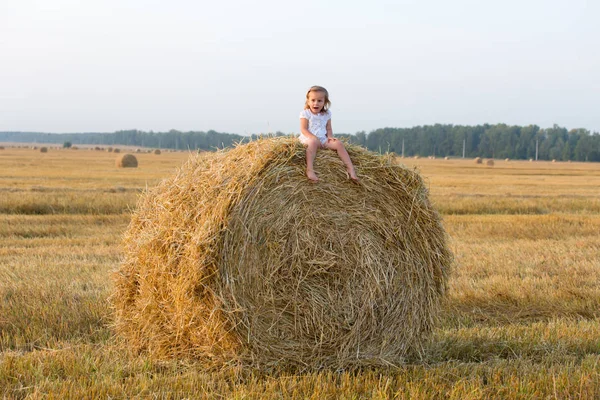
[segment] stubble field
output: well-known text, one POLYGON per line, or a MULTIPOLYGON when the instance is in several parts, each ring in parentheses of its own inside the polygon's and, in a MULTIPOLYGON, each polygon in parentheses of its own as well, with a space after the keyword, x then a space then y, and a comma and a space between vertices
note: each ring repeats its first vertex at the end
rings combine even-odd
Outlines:
POLYGON ((113 164, 117 154, 98 151, 50 149, 47 154, 25 148, 0 150, 0 395, 6 398, 440 398, 461 399, 494 398, 600 398, 600 164, 500 161, 493 167, 475 164, 472 160, 399 159, 407 166, 417 166, 429 185, 431 198, 442 214, 456 262, 440 324, 422 359, 401 367, 348 372, 293 373, 278 371, 268 374, 234 368, 210 369, 192 360, 154 360, 143 354, 134 354, 113 333, 109 299, 112 289, 110 274, 119 266, 121 239, 140 191, 168 176, 187 159, 188 153, 138 154, 139 169, 119 169, 113 164))

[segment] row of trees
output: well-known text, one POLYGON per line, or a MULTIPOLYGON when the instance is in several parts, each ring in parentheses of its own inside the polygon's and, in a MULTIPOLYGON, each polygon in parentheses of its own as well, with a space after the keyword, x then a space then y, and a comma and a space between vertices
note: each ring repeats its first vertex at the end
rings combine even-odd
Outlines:
MULTIPOLYGON (((511 126, 504 124, 467 126, 434 124, 409 128, 381 128, 368 133, 362 131, 355 134, 337 134, 347 138, 351 142, 364 146, 373 151, 384 152, 392 152, 409 156, 440 156, 463 157, 477 157, 523 159, 536 158, 546 160, 600 161, 600 135, 585 129, 576 129, 568 130, 557 125, 543 129, 535 125, 523 126, 511 126)), ((184 132, 173 130, 166 132, 148 132, 136 130, 125 130, 112 133, 53 134, 26 132, 0 132, 0 141, 16 142, 63 143, 67 141, 74 144, 101 145, 124 145, 185 150, 211 150, 232 146, 238 143, 256 139, 258 135, 246 136, 212 131, 204 132, 192 131, 184 132)), ((283 132, 276 132, 274 136, 284 136, 283 132)))
POLYGON ((369 133, 359 132, 351 137, 351 140, 372 150, 383 152, 388 151, 407 156, 443 156, 460 157, 464 156, 469 158, 476 157, 523 159, 536 158, 544 160, 553 160, 600 161, 600 135, 585 129, 568 129, 555 125, 551 128, 542 129, 535 125, 523 126, 510 126, 505 124, 468 126, 435 124, 428 126, 419 126, 411 128, 388 128, 378 129, 369 133))
POLYGON ((192 131, 184 132, 173 130, 166 132, 160 132, 133 130, 124 130, 111 133, 86 133, 54 134, 30 132, 0 132, 0 141, 11 142, 44 143, 60 143, 69 142, 75 145, 94 145, 109 146, 120 145, 185 150, 213 150, 217 148, 231 147, 238 142, 251 140, 251 138, 235 134, 222 133, 211 130, 207 132, 199 131, 192 131))

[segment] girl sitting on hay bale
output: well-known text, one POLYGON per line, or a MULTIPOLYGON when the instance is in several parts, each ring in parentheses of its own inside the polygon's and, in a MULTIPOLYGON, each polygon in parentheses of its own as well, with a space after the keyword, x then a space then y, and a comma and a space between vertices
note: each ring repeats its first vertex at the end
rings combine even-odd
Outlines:
POLYGON ((307 93, 304 110, 300 114, 300 125, 301 133, 299 137, 300 140, 306 147, 307 178, 314 182, 318 182, 318 178, 313 169, 313 165, 317 150, 321 148, 336 150, 340 158, 345 163, 349 178, 354 182, 358 182, 358 178, 349 155, 342 142, 333 137, 331 122, 331 113, 328 109, 331 103, 326 89, 320 86, 312 86, 307 93))

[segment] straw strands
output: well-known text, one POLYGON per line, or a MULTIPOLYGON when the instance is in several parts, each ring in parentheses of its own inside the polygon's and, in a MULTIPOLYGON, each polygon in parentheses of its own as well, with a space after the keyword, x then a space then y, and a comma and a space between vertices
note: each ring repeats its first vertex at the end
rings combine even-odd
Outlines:
POLYGON ((391 156, 380 156, 355 146, 346 145, 362 181, 352 184, 335 152, 320 151, 314 166, 321 180, 314 185, 305 177, 305 150, 297 140, 288 138, 261 139, 224 152, 193 154, 178 172, 141 196, 124 239, 124 261, 114 276, 116 290, 111 300, 116 314, 116 329, 136 349, 144 349, 155 357, 196 357, 211 365, 238 363, 264 369, 275 368, 316 369, 398 364, 419 353, 432 330, 445 289, 452 257, 438 213, 431 207, 425 185, 417 172, 395 164, 391 156))

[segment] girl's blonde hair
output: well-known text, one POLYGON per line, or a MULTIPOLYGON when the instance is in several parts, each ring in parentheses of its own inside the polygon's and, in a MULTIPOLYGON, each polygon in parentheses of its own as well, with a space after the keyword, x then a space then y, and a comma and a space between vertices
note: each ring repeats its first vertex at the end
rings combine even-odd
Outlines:
POLYGON ((331 104, 329 97, 328 91, 323 87, 319 86, 313 86, 307 91, 306 96, 305 106, 304 109, 309 109, 310 107, 308 103, 308 98, 310 93, 313 92, 320 92, 324 93, 325 97, 324 102, 324 106, 321 112, 326 112, 329 108, 331 104))

